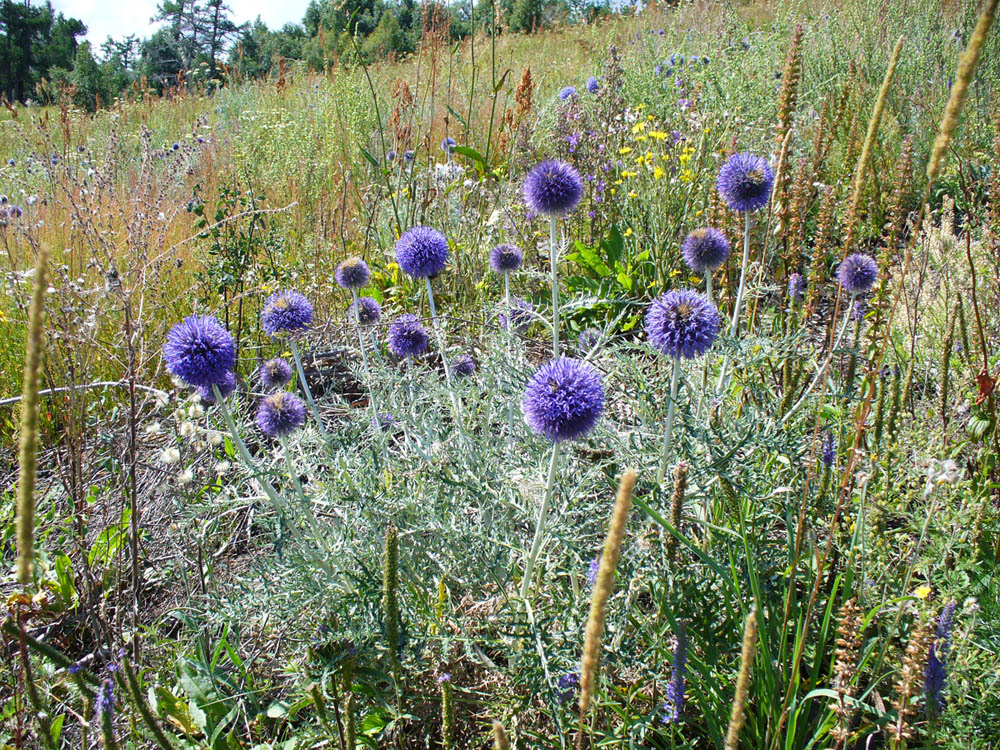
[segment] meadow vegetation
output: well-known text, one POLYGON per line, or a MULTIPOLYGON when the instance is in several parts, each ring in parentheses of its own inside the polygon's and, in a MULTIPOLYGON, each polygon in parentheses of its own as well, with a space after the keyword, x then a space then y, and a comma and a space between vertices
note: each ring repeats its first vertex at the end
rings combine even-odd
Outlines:
POLYGON ((0 740, 5 747, 350 748, 972 748, 1000 747, 1000 466, 995 378, 1000 348, 1000 63, 994 2, 916 0, 751 3, 680 2, 527 35, 482 31, 454 43, 444 28, 402 60, 314 69, 290 63, 268 78, 121 100, 95 114, 64 105, 9 108, 0 128, 0 266, 7 292, 0 301, 0 509, 5 598, 0 679, 0 740))

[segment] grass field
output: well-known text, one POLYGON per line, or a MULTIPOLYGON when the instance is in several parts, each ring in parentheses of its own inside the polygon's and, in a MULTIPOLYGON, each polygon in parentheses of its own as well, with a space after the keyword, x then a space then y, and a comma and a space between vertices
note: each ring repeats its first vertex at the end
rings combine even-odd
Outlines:
POLYGON ((6 109, 0 122, 0 265, 8 291, 0 303, 0 452, 5 664, 0 674, 0 740, 5 747, 314 748, 1000 748, 1000 507, 995 379, 1000 341, 1000 104, 1000 57, 989 2, 685 2, 536 34, 426 41, 417 55, 364 68, 288 69, 281 78, 118 103, 93 115, 63 107, 6 109), (491 250, 503 242, 524 256, 507 275, 491 269, 491 250), (371 270, 352 291, 340 264, 355 255, 371 270), (533 169, 547 158, 567 163, 568 187, 533 169), (381 309, 377 320, 359 320, 350 304, 360 295, 381 309), (214 316, 219 331, 177 327, 191 313, 214 316), (39 336, 40 367, 25 377, 26 340, 39 336), (289 378, 261 378, 262 362, 284 359, 289 378), (736 152, 764 160, 728 177, 736 152), (697 259, 720 243, 729 251, 705 268, 697 259), (415 240, 414 226, 432 227, 447 240, 415 240), (30 315, 33 289, 45 313, 30 315), (548 370, 556 352, 573 360, 548 370))

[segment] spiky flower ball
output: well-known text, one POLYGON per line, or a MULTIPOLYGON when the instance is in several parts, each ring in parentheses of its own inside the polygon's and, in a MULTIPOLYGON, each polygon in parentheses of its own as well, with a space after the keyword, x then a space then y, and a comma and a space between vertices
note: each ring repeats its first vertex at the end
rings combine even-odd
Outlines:
POLYGON ((591 75, 586 82, 585 87, 588 92, 592 94, 596 94, 600 89, 600 84, 597 78, 591 75))
POLYGON ((690 268, 700 274, 712 271, 723 263, 729 255, 730 245, 724 233, 718 229, 710 228, 699 228, 691 232, 682 243, 681 250, 685 261, 690 268))
POLYGON ((868 291, 873 287, 878 275, 877 263, 868 255, 861 253, 855 253, 850 255, 842 262, 838 271, 838 278, 843 289, 850 294, 862 294, 868 291))
POLYGON ((412 314, 402 314, 390 325, 388 343, 391 351, 400 358, 417 356, 425 351, 429 343, 429 337, 419 318, 412 314))
POLYGON ((705 353, 713 344, 720 330, 721 321, 716 307, 703 296, 691 290, 673 290, 661 296, 649 306, 646 316, 646 331, 648 339, 654 347, 668 356, 691 359, 705 353))
POLYGON ((451 137, 447 137, 442 140, 441 145, 441 149, 446 153, 453 153, 457 145, 455 139, 451 137))
POLYGON ((577 95, 577 89, 573 86, 567 86, 560 90, 559 95, 559 100, 565 101, 577 95))
POLYGON ((163 347, 163 352, 168 371, 195 388, 205 387, 210 388, 214 384, 223 383, 235 364, 235 347, 231 334, 212 316, 190 315, 170 329, 163 347))
POLYGON ((526 422, 533 431, 555 442, 578 439, 584 436, 593 429, 601 415, 604 404, 604 392, 599 374, 592 366, 582 361, 563 356, 543 364, 528 382, 522 402, 522 409, 526 422))
POLYGON ((311 304, 303 294, 293 290, 288 290, 275 293, 266 300, 261 315, 261 324, 266 333, 272 337, 283 333, 287 334, 300 332, 308 328, 312 324, 313 309, 311 304))
POLYGON ((474 374, 476 369, 475 362, 471 356, 462 354, 456 357, 451 363, 451 372, 456 377, 468 377, 474 374))
MULTIPOLYGON (((229 371, 224 378, 220 382, 215 384, 219 391, 223 399, 227 397, 236 389, 236 379, 233 372, 229 371)), ((213 387, 200 386, 197 390, 200 399, 203 403, 210 404, 217 402, 213 387)))
POLYGON ((376 323, 380 319, 381 313, 381 307, 375 299, 365 296, 357 299, 349 308, 349 314, 353 320, 357 320, 362 325, 370 325, 376 323))
POLYGON ((753 212, 765 206, 770 198, 774 181, 773 172, 765 159, 747 152, 733 154, 720 169, 717 181, 717 189, 731 210, 739 212, 753 212))
POLYGON ((397 262, 404 272, 417 279, 435 276, 445 267, 448 256, 448 242, 444 235, 435 229, 424 226, 415 226, 405 232, 395 244, 395 256, 397 262))
POLYGON ((798 303, 803 300, 807 286, 807 282, 801 274, 796 272, 790 275, 788 281, 788 297, 794 302, 798 303))
POLYGON ((532 319, 533 307, 530 302, 519 298, 513 298, 511 301, 511 309, 498 314, 497 319, 500 327, 506 330, 511 328, 516 332, 522 334, 526 332, 531 325, 532 319))
POLYGON ((571 165, 563 161, 547 160, 535 166, 526 177, 523 188, 523 193, 527 206, 534 212, 549 215, 563 215, 573 210, 581 200, 583 192, 583 181, 578 171, 571 165))
POLYGON ((515 271, 519 269, 523 261, 523 252, 516 246, 509 244, 499 244, 491 250, 489 260, 491 268, 498 273, 505 273, 515 271))
POLYGON ((291 380, 292 376, 292 367, 287 361, 281 358, 274 358, 263 362, 258 371, 258 377, 263 387, 267 390, 273 390, 285 388, 291 380))
POLYGON ((258 427, 264 434, 270 437, 279 437, 289 434, 303 425, 305 421, 306 413, 306 406, 299 397, 292 393, 283 391, 279 391, 264 398, 260 403, 256 413, 255 420, 258 427))
POLYGON ((358 289, 364 287, 368 282, 370 278, 370 271, 366 262, 362 259, 358 257, 351 257, 341 262, 335 270, 335 279, 338 285, 346 289, 358 289))

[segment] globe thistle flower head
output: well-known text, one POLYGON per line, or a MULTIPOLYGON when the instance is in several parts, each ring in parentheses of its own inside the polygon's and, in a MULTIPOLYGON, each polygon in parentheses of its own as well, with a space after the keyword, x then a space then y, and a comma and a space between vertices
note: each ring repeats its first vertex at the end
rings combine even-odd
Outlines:
POLYGON ((577 89, 573 86, 566 86, 560 90, 558 96, 561 101, 565 101, 577 95, 577 89))
POLYGON ((381 316, 381 308, 379 304, 375 299, 363 295, 350 305, 349 310, 349 315, 362 325, 370 325, 378 322, 381 316))
POLYGON ((408 150, 404 152, 403 157, 404 161, 408 162, 412 162, 415 157, 415 152, 412 150, 408 150))
POLYGON ((305 405, 299 397, 292 393, 284 391, 279 391, 262 399, 258 407, 255 418, 258 428, 266 435, 273 438, 285 436, 293 432, 304 424, 306 415, 305 405))
POLYGON ((655 348, 671 357, 691 359, 704 354, 713 344, 720 330, 721 320, 716 307, 703 296, 691 290, 674 290, 664 294, 650 305, 646 315, 646 331, 648 339, 655 348))
POLYGON ((309 327, 312 323, 313 309, 311 304, 305 296, 295 290, 288 290, 275 293, 266 300, 261 315, 261 324, 266 333, 271 336, 276 336, 282 333, 290 334, 302 331, 309 327))
POLYGON ((258 377, 263 387, 267 390, 275 390, 285 388, 292 379, 292 367, 287 361, 281 358, 274 358, 263 362, 258 371, 258 377))
POLYGON ((731 156, 720 169, 717 180, 717 189, 731 210, 738 212, 753 212, 765 206, 770 198, 774 181, 773 172, 765 159, 747 152, 741 152, 731 156))
POLYGON ((712 271, 723 263, 729 255, 730 245, 724 233, 718 229, 710 228, 699 228, 691 232, 682 243, 681 250, 685 261, 690 268, 700 274, 712 271))
POLYGON ((476 363, 470 355, 463 354, 456 357, 451 363, 451 370, 453 377, 460 378, 468 377, 474 374, 476 370, 476 363))
POLYGON ((395 150, 390 149, 386 154, 386 160, 390 162, 396 161, 397 153, 395 150))
POLYGON ((416 279, 435 276, 445 267, 448 256, 448 242, 444 235, 435 229, 424 226, 415 226, 404 233, 396 243, 395 248, 396 261, 405 272, 416 279))
POLYGON ((572 701, 579 689, 580 685, 580 674, 576 671, 562 674, 557 682, 557 695, 560 702, 565 703, 572 701))
POLYGON ((850 294, 862 294, 867 292, 873 287, 878 275, 877 263, 868 255, 861 253, 855 253, 846 257, 839 267, 838 278, 843 290, 850 294))
POLYGON ((341 262, 335 269, 335 279, 338 285, 346 289, 358 289, 364 287, 368 282, 370 278, 370 271, 366 262, 362 259, 358 257, 351 257, 341 262))
POLYGON ((191 315, 171 328, 162 350, 168 371, 196 389, 222 383, 235 365, 235 346, 231 335, 214 317, 191 315))
MULTIPOLYGON (((222 398, 226 398, 235 391, 236 385, 236 379, 233 372, 229 371, 221 381, 215 384, 219 391, 222 398)), ((200 400, 204 403, 211 404, 216 402, 215 390, 212 387, 200 386, 197 390, 200 400)))
POLYGON ((429 338, 426 330, 418 317, 412 314, 402 314, 389 326, 389 337, 388 342, 390 350, 399 357, 403 358, 417 356, 425 351, 429 343, 429 338))
POLYGON ((372 417, 372 425, 384 431, 388 431, 395 427, 397 421, 392 413, 382 412, 377 415, 372 417))
POLYGON ((442 140, 441 144, 441 148, 444 152, 449 154, 454 152, 457 145, 455 138, 447 137, 442 140))
POLYGON ((531 325, 532 319, 533 307, 530 302, 519 298, 512 298, 511 303, 511 309, 508 311, 500 312, 497 317, 500 327, 506 330, 512 329, 519 334, 525 333, 531 325))
POLYGON ((516 246, 509 244, 500 244, 493 248, 490 253, 489 260, 491 268, 498 273, 505 273, 515 271, 519 269, 523 261, 523 252, 516 246))
POLYGON ((596 94, 601 88, 600 84, 597 78, 592 76, 586 80, 585 87, 588 92, 592 94, 596 94))
POLYGON ((555 442, 579 439, 591 431, 599 420, 604 406, 604 391, 599 374, 592 366, 582 361, 563 356, 542 365, 528 382, 522 402, 522 409, 526 422, 533 431, 555 442))
POLYGON ((790 275, 788 281, 788 295, 791 300, 796 303, 802 302, 807 287, 807 283, 805 279, 801 274, 796 272, 790 275))
POLYGON ((581 200, 583 193, 583 181, 578 171, 571 165, 563 161, 547 160, 535 166, 526 177, 523 188, 524 199, 532 211, 547 215, 564 215, 573 210, 581 200))

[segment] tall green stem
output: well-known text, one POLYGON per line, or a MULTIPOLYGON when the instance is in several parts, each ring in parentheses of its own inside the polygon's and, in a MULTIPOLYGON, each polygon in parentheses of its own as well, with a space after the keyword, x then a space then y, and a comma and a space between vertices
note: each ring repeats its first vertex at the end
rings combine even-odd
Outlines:
POLYGON ((681 367, 678 357, 672 357, 672 370, 670 396, 666 421, 664 429, 663 445, 657 479, 657 485, 661 484, 665 477, 672 438, 672 424, 674 419, 681 367))
MULTIPOLYGON (((743 213, 745 218, 743 251, 739 284, 731 321, 728 332, 729 338, 736 338, 739 328, 739 319, 744 299, 749 258, 751 227, 751 215, 749 211, 743 213)), ((720 393, 728 384, 728 372, 730 357, 728 353, 724 358, 722 367, 717 385, 716 391, 720 393)))
POLYGON ((553 446, 543 500, 536 524, 532 545, 525 559, 525 566, 520 593, 522 599, 526 599, 530 589, 533 570, 542 545, 547 517, 554 490, 559 458, 561 452, 560 443, 554 442, 553 446))
POLYGON ((294 361, 296 366, 297 374, 318 428, 322 435, 326 435, 320 415, 304 373, 300 355, 296 340, 292 337, 291 342, 291 347, 294 361))
POLYGON ((557 242, 557 219, 555 215, 550 215, 550 237, 549 246, 552 302, 552 325, 553 347, 553 358, 558 358, 560 350, 559 343, 559 306, 557 265, 559 250, 557 242))
POLYGON ((425 277, 426 287, 433 325, 438 341, 447 382, 447 386, 457 426, 462 427, 461 409, 454 391, 454 383, 451 374, 451 368, 448 359, 443 334, 436 311, 430 277, 425 277))

